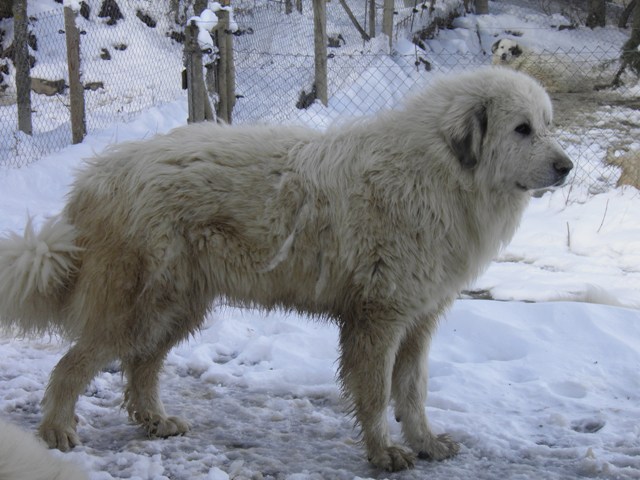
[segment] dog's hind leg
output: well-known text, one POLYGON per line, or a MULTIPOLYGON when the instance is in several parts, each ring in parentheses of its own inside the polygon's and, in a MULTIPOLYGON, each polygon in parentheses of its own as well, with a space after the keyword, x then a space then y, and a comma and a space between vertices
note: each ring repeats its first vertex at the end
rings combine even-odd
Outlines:
POLYGON ((145 355, 139 354, 123 359, 123 365, 128 381, 125 393, 125 406, 131 419, 142 426, 147 432, 149 436, 164 437, 185 434, 189 429, 188 422, 180 417, 168 416, 165 411, 163 404, 159 396, 158 381, 163 362, 173 343, 172 342, 160 347, 155 352, 145 355))
POLYGON ((39 429, 40 435, 50 448, 57 448, 62 451, 66 451, 81 443, 76 431, 77 421, 74 411, 77 400, 89 383, 102 367, 115 358, 115 354, 100 344, 82 336, 79 341, 65 354, 53 370, 42 404, 43 410, 43 419, 39 429))
POLYGON ((428 367, 428 355, 431 333, 435 327, 435 322, 429 318, 425 318, 408 331, 399 348, 394 367, 392 386, 392 395, 395 401, 395 409, 396 419, 402 422, 402 430, 407 443, 417 452, 419 457, 432 460, 443 460, 456 454, 460 447, 447 434, 435 435, 430 429, 425 411, 425 405, 427 393, 428 367))
POLYGON ((380 312, 375 312, 375 318, 355 318, 341 324, 340 337, 341 355, 340 378, 346 395, 352 404, 353 412, 362 429, 363 440, 370 461, 377 467, 390 471, 402 470, 413 466, 414 455, 408 448, 391 443, 387 418, 387 412, 391 391, 391 378, 394 359, 399 345, 402 331, 392 318, 380 318, 380 312))

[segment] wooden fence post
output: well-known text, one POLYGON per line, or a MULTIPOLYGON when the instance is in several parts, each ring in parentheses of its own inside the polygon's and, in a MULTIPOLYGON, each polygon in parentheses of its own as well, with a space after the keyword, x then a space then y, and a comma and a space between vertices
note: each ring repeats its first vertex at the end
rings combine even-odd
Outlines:
MULTIPOLYGON (((219 98, 217 109, 218 117, 230 125, 232 122, 232 114, 235 103, 235 70, 233 54, 233 37, 230 31, 230 15, 228 10, 220 10, 217 34, 218 53, 219 57, 217 63, 216 74, 217 91, 219 98)), ((230 2, 227 0, 222 3, 228 7, 230 2)))
POLYGON ((369 17, 368 16, 369 23, 369 37, 374 38, 376 34, 376 0, 366 0, 369 4, 369 13, 368 11, 369 17))
POLYGON ((86 133, 86 122, 85 113, 84 90, 80 78, 80 36, 75 21, 77 13, 69 7, 65 5, 64 10, 65 35, 66 41, 69 82, 70 104, 72 135, 72 144, 81 143, 86 133))
POLYGON ((391 54, 393 43, 393 34, 394 12, 394 0, 384 0, 383 7, 383 19, 382 30, 384 34, 388 36, 389 42, 389 51, 391 54))
POLYGON ((185 52, 187 80, 188 102, 188 123, 195 123, 214 119, 206 90, 204 80, 202 60, 202 52, 198 40, 199 27, 193 22, 185 28, 185 52))
POLYGON ((314 84, 317 98, 326 106, 328 105, 327 66, 327 46, 326 23, 326 0, 313 0, 314 34, 315 68, 314 84))
POLYGON ((13 9, 14 21, 14 38, 15 54, 14 59, 16 71, 17 104, 18 112, 18 129, 30 136, 32 133, 31 104, 30 89, 31 84, 28 39, 27 0, 15 0, 13 9))

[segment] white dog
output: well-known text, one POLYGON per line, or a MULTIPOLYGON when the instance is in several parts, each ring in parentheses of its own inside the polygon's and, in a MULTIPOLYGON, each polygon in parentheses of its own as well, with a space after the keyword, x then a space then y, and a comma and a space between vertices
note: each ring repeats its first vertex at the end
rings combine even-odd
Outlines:
POLYGON ((78 444, 73 406, 89 381, 107 363, 119 357, 128 379, 124 402, 131 418, 156 437, 183 434, 189 429, 185 420, 167 415, 158 395, 158 374, 167 352, 201 325, 213 302, 222 298, 237 305, 291 309, 334 320, 340 327, 340 381, 360 425, 369 460, 382 469, 397 470, 411 466, 415 456, 439 460, 456 454, 459 446, 447 436, 432 433, 425 415, 428 347, 438 320, 463 287, 476 277, 515 231, 532 190, 561 184, 573 165, 549 133, 553 112, 548 95, 536 81, 512 70, 492 67, 443 79, 407 103, 404 108, 323 132, 282 126, 220 126, 207 123, 187 126, 150 140, 117 145, 90 162, 76 180, 63 213, 45 223, 37 234, 29 222, 23 235, 9 234, 0 244, 0 315, 4 323, 29 332, 59 331, 76 342, 54 369, 43 403, 42 437, 52 446, 65 450, 78 444), (392 398, 410 449, 391 442, 385 411, 392 398))
POLYGON ((549 92, 558 93, 583 92, 593 90, 596 80, 587 74, 593 70, 592 66, 581 65, 579 61, 557 52, 536 53, 511 39, 505 38, 495 42, 492 46, 492 64, 506 66, 528 74, 540 81, 549 92))
POLYGON ((55 457, 32 435, 12 425, 0 420, 0 480, 87 480, 88 476, 76 466, 67 461, 63 461, 55 457))

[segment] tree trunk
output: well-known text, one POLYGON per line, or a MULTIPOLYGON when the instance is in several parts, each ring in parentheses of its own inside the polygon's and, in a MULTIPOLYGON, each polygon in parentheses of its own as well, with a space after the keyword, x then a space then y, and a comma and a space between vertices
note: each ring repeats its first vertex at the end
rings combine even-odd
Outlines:
POLYGON ((489 13, 488 0, 476 0, 476 14, 487 14, 489 13))
POLYGON ((18 108, 18 126, 21 131, 29 135, 32 135, 31 103, 30 88, 31 84, 28 39, 28 31, 27 0, 15 0, 13 12, 14 18, 14 63, 16 71, 17 104, 18 108))
POLYGON ((589 11, 586 22, 586 26, 590 28, 600 27, 604 27, 606 22, 606 13, 605 0, 589 0, 589 11))

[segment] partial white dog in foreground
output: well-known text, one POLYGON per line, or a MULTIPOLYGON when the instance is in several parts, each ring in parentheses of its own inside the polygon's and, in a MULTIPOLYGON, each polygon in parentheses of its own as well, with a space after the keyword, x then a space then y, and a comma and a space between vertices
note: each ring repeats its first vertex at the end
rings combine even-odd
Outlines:
POLYGON ((577 59, 573 59, 561 53, 537 53, 525 47, 518 42, 508 38, 504 38, 495 42, 492 46, 492 64, 505 66, 528 74, 540 81, 549 92, 556 93, 586 92, 594 89, 597 75, 587 75, 593 70, 593 66, 581 65, 577 59))
POLYGON ((0 420, 0 480, 88 480, 88 476, 78 467, 68 461, 61 460, 50 453, 41 442, 32 435, 10 424, 0 420))
POLYGON ((74 416, 76 399, 102 366, 119 358, 127 378, 125 405, 131 418, 151 435, 163 437, 187 432, 186 420, 167 415, 158 395, 158 377, 165 356, 172 346, 196 331, 216 300, 251 307, 290 309, 335 321, 340 329, 340 382, 362 431, 363 444, 373 465, 389 470, 407 469, 417 456, 438 461, 456 454, 459 447, 449 436, 432 433, 424 410, 427 385, 426 356, 439 319, 463 287, 478 275, 514 233, 532 190, 561 184, 573 165, 551 135, 552 109, 550 99, 538 83, 526 75, 496 66, 450 77, 411 99, 403 108, 322 132, 295 127, 190 125, 146 141, 118 144, 90 162, 74 183, 64 211, 36 231, 30 221, 23 235, 9 233, 0 243, 0 315, 4 323, 27 332, 59 331, 76 343, 54 368, 44 400, 40 433, 50 446, 66 450, 79 443, 74 416), (397 444, 390 437, 386 411, 392 399, 408 447, 397 444))

